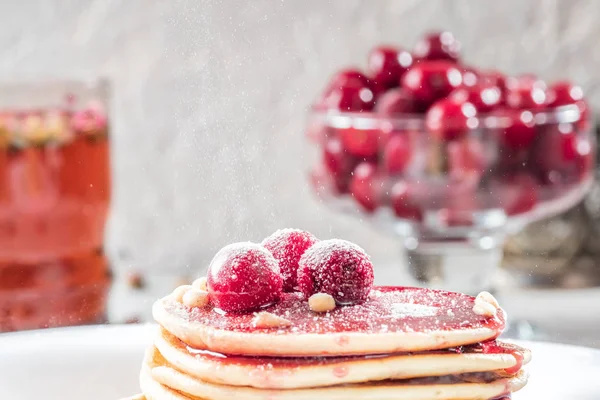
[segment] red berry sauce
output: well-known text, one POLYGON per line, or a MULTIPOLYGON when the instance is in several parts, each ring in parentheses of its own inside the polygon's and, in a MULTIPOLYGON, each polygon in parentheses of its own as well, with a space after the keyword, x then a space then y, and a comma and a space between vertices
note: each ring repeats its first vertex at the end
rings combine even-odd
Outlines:
MULTIPOLYGON (((325 334, 349 332, 376 333, 395 332, 408 332, 457 331, 484 328, 490 329, 500 335, 505 327, 505 315, 501 309, 495 317, 481 316, 473 312, 474 298, 464 294, 426 289, 405 287, 373 287, 364 303, 337 308, 327 314, 316 314, 311 311, 302 293, 283 293, 279 302, 264 308, 264 310, 287 319, 293 324, 289 328, 282 330, 268 330, 273 335, 325 334)), ((195 309, 192 314, 180 303, 173 301, 165 304, 167 311, 183 316, 191 321, 230 331, 249 332, 262 331, 252 325, 253 313, 225 313, 212 309, 195 309)))

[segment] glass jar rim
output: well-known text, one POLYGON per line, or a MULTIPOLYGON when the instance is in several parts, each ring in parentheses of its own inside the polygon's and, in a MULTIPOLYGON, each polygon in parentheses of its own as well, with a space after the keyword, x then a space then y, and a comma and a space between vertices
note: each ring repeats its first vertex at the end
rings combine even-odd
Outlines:
MULTIPOLYGON (((402 114, 384 115, 373 112, 352 112, 329 109, 323 109, 313 106, 310 111, 311 117, 332 128, 343 129, 352 128, 363 130, 388 128, 402 130, 425 130, 425 114, 402 114)), ((521 113, 529 113, 528 118, 531 118, 532 124, 536 126, 552 124, 573 123, 580 121, 583 116, 580 108, 575 104, 537 111, 522 110, 521 113)), ((507 115, 501 113, 491 112, 478 115, 472 118, 476 121, 474 129, 500 129, 510 127, 513 120, 507 115)))

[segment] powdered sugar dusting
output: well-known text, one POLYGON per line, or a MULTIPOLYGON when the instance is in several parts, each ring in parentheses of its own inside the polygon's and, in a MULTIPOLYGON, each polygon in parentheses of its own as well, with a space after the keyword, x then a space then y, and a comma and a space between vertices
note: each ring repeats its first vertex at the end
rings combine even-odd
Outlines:
POLYGON ((237 261, 247 257, 248 253, 256 252, 260 254, 266 255, 264 258, 266 262, 264 263, 273 271, 279 273, 279 265, 269 252, 261 245, 253 242, 239 242, 230 244, 224 247, 216 254, 210 264, 222 264, 221 257, 227 257, 232 258, 237 261))
POLYGON ((419 304, 401 303, 397 303, 392 305, 392 315, 394 318, 413 317, 429 317, 436 316, 439 311, 439 307, 433 307, 419 304))
POLYGON ((374 278, 373 273, 373 266, 369 257, 364 250, 355 244, 341 239, 323 240, 315 244, 306 251, 300 260, 298 271, 298 286, 306 298, 316 293, 326 293, 333 296, 337 304, 346 305, 360 303, 366 300, 371 290, 374 278))
POLYGON ((283 290, 289 292, 293 291, 297 284, 296 279, 299 260, 309 247, 310 247, 319 240, 308 232, 296 229, 287 228, 278 230, 262 241, 262 245, 269 251, 278 262, 283 279, 283 290))
MULTIPOLYGON (((293 328, 269 333, 275 335, 291 335, 311 333, 320 334, 351 332, 372 333, 423 332, 445 330, 467 330, 485 327, 501 333, 505 326, 504 314, 501 309, 495 318, 483 318, 472 311, 475 298, 462 294, 417 288, 397 287, 376 287, 364 303, 350 306, 339 307, 329 313, 317 314, 310 311, 308 304, 300 293, 283 293, 280 302, 263 310, 292 321, 293 328), (402 316, 397 312, 401 306, 402 316), (431 316, 435 308, 436 314, 431 316)), ((252 325, 253 314, 220 314, 210 309, 185 310, 181 311, 181 306, 174 302, 170 304, 170 312, 181 313, 189 320, 209 325, 215 328, 233 331, 252 332, 258 331, 252 325)))
POLYGON ((329 258, 334 254, 341 254, 345 253, 350 254, 354 252, 359 252, 365 254, 367 259, 370 260, 370 258, 362 248, 354 243, 340 239, 331 239, 319 242, 313 245, 303 256, 301 260, 302 264, 309 264, 316 265, 329 258))

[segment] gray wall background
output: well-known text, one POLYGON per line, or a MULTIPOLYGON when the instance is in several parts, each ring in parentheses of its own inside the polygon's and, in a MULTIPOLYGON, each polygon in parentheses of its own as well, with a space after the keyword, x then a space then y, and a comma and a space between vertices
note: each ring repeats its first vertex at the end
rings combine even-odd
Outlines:
POLYGON ((400 254, 397 241, 355 221, 332 213, 312 197, 305 180, 306 165, 303 129, 306 108, 333 71, 348 64, 362 65, 370 46, 384 41, 410 47, 424 30, 436 28, 451 29, 463 42, 466 60, 478 65, 499 68, 511 73, 535 72, 549 79, 567 75, 588 89, 595 105, 599 106, 600 56, 600 2, 593 0, 478 1, 466 0, 334 0, 263 0, 243 1, 179 0, 165 1, 133 0, 0 0, 0 77, 7 80, 18 78, 108 76, 112 79, 114 95, 112 106, 114 191, 113 212, 108 231, 108 248, 118 270, 147 268, 158 274, 202 269, 220 246, 235 240, 258 240, 279 227, 303 227, 322 237, 343 237, 360 243, 376 259, 389 260, 400 254))

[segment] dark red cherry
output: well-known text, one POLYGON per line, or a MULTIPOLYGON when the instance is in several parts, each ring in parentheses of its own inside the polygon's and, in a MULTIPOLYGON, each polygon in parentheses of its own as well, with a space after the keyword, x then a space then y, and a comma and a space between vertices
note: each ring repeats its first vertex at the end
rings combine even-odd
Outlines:
POLYGON ((383 115, 389 116, 401 114, 412 114, 419 113, 421 110, 418 103, 411 94, 406 89, 396 88, 388 91, 378 98, 375 108, 376 112, 383 115))
POLYGON ((506 214, 511 216, 521 214, 532 210, 538 202, 538 184, 532 175, 525 173, 520 173, 497 179, 493 179, 490 183, 490 194, 492 202, 497 204, 505 210, 506 214))
POLYGON ((437 138, 443 140, 448 141, 463 137, 472 129, 478 128, 477 110, 474 105, 468 102, 461 101, 450 98, 440 100, 433 104, 427 113, 425 119, 425 123, 428 130, 437 138))
POLYGON ((417 58, 425 60, 445 60, 456 61, 459 59, 461 44, 454 36, 451 32, 435 32, 424 36, 417 42, 413 50, 413 53, 417 58))
POLYGON ((421 221, 423 217, 423 213, 415 196, 415 192, 412 188, 410 182, 398 181, 392 187, 390 193, 390 199, 393 211, 398 218, 416 221, 421 221))
POLYGON ((498 114, 502 120, 506 125, 501 131, 503 143, 509 148, 515 150, 524 149, 530 146, 535 138, 536 134, 534 115, 530 111, 508 110, 504 110, 498 114))
POLYGON ((590 128, 591 123, 590 116, 589 106, 585 100, 581 100, 576 103, 580 113, 579 120, 575 124, 578 131, 583 132, 587 132, 590 128))
POLYGON ((474 105, 478 112, 485 113, 492 111, 502 103, 502 92, 499 87, 487 84, 477 84, 470 87, 464 87, 457 89, 450 94, 450 97, 459 101, 472 103, 474 105))
POLYGON ((412 55, 407 51, 389 46, 381 46, 373 49, 370 53, 368 59, 368 70, 371 77, 380 85, 386 88, 392 88, 398 86, 401 76, 412 66, 413 60, 412 55))
POLYGON ((377 208, 379 204, 382 182, 377 173, 377 168, 375 164, 367 162, 362 162, 354 170, 350 185, 350 191, 354 198, 362 207, 366 212, 372 212, 377 208))
POLYGON ((488 164, 482 143, 479 139, 466 137, 461 140, 454 141, 448 144, 448 169, 451 178, 456 181, 463 182, 469 179, 478 179, 484 174, 488 164))
POLYGON ((506 89, 506 76, 502 73, 496 70, 488 70, 479 72, 479 82, 486 85, 495 86, 499 88, 504 93, 506 89))
POLYGON ((583 91, 580 86, 575 85, 569 82, 563 81, 552 84, 549 90, 549 106, 556 107, 568 105, 575 104, 583 99, 583 91))
POLYGON ((358 157, 369 157, 373 156, 377 153, 379 145, 380 131, 376 129, 367 129, 343 128, 338 130, 338 134, 341 140, 343 147, 350 153, 358 157))
POLYGON ((573 124, 565 123, 560 124, 554 124, 543 127, 535 146, 532 155, 534 165, 540 173, 541 178, 544 183, 551 184, 569 183, 580 178, 586 174, 591 166, 589 160, 593 159, 591 145, 584 137, 579 137, 573 124))
POLYGON ((506 86, 505 103, 509 108, 518 109, 527 109, 534 110, 547 107, 548 103, 548 98, 547 87, 544 81, 536 78, 534 76, 526 75, 526 76, 506 78, 506 86))
POLYGON ((322 102, 323 106, 328 109, 334 109, 346 112, 355 112, 370 111, 374 108, 375 102, 375 96, 373 91, 367 86, 345 86, 331 91, 326 95, 322 102))
POLYGON ((450 94, 453 90, 461 86, 463 81, 461 71, 452 62, 441 61, 426 61, 420 62, 407 71, 402 78, 401 85, 407 91, 418 101, 426 105, 445 97, 450 94))
POLYGON ((323 149, 323 164, 333 180, 337 192, 342 193, 348 193, 350 178, 356 162, 345 150, 341 142, 338 138, 334 137, 328 139, 325 143, 323 149))
POLYGON ((240 312, 251 311, 273 303, 279 300, 282 292, 283 279, 277 261, 268 250, 257 244, 247 242, 230 244, 219 251, 208 266, 207 285, 210 298, 214 305, 225 311, 232 312, 240 312))
POLYGON ((327 92, 345 87, 372 87, 374 84, 374 82, 364 74, 358 70, 353 68, 349 68, 340 71, 333 76, 327 86, 326 91, 327 92))
POLYGON ((383 154, 383 164, 386 172, 391 175, 402 173, 410 163, 412 155, 412 146, 411 135, 407 134, 410 132, 398 132, 396 133, 391 133, 389 138, 384 147, 383 154))

